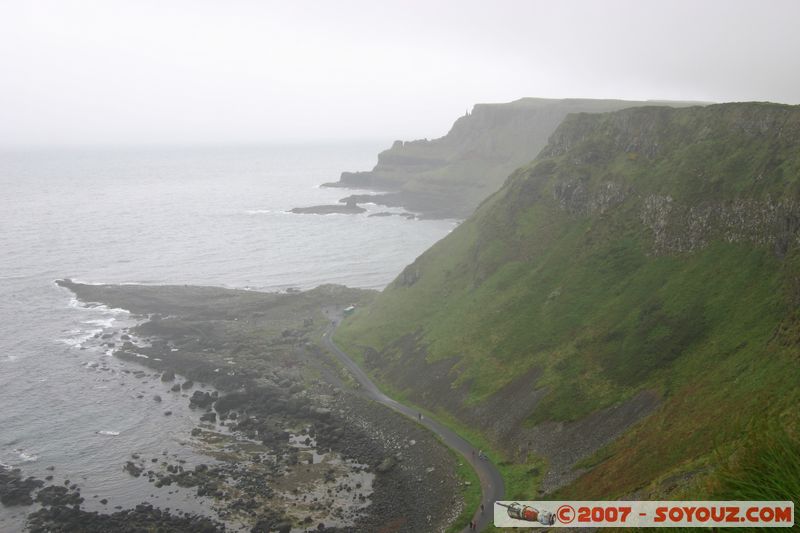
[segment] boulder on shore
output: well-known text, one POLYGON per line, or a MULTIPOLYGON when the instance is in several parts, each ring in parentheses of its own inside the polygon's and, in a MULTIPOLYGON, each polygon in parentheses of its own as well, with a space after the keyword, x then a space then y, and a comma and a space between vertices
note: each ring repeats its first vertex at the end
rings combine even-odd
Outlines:
POLYGON ((142 473, 143 469, 131 461, 127 461, 123 469, 131 475, 135 477, 140 477, 141 473, 142 473))
POLYGON ((211 405, 214 401, 214 397, 207 392, 199 391, 195 391, 190 399, 190 406, 196 406, 201 408, 205 408, 211 405))

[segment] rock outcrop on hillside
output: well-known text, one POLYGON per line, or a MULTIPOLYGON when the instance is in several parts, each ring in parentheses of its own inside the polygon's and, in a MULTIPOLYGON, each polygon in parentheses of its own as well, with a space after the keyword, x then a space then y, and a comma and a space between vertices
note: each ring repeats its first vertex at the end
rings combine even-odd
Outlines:
POLYGON ((572 164, 584 169, 561 177, 553 185, 554 196, 560 207, 575 214, 602 213, 631 197, 639 206, 641 223, 652 232, 652 253, 663 254, 698 251, 717 239, 730 243, 745 242, 773 247, 777 254, 784 255, 791 244, 800 244, 800 207, 793 170, 793 152, 800 141, 800 115, 794 107, 762 104, 729 104, 700 110, 634 109, 602 117, 587 115, 571 116, 554 134, 541 155, 545 158, 554 158, 570 154, 572 164), (672 159, 671 175, 665 182, 625 180, 610 174, 599 180, 589 180, 590 166, 606 165, 623 153, 632 165, 653 165, 664 159, 672 159), (675 156, 675 152, 686 152, 685 162, 675 156), (678 179, 684 183, 672 190, 678 179), (640 158, 648 160, 635 163, 640 158))

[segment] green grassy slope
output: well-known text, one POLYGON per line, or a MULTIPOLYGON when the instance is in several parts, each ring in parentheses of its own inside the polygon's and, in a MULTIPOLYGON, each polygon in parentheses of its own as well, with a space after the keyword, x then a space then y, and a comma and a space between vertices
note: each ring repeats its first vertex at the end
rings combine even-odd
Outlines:
MULTIPOLYGON (((472 217, 415 261, 372 304, 346 321, 336 340, 364 359, 379 379, 425 407, 454 411, 447 399, 458 393, 465 408, 451 414, 474 424, 482 418, 470 415, 528 371, 538 371, 530 387, 543 395, 524 416, 526 428, 550 422, 578 422, 601 409, 619 405, 642 391, 656 391, 662 399, 658 409, 609 445, 575 466, 590 468, 561 492, 574 497, 613 497, 644 490, 654 493, 722 494, 744 466, 723 464, 713 450, 728 450, 727 456, 768 444, 752 442, 752 419, 790 420, 798 406, 800 334, 797 309, 800 302, 800 107, 750 103, 678 109, 650 107, 597 115, 577 114, 567 118, 535 161, 513 173, 502 189, 484 202, 472 217), (447 361, 449 389, 424 390, 425 380, 406 380, 409 364, 421 377, 447 361)), ((790 422, 789 441, 797 437, 790 422)))

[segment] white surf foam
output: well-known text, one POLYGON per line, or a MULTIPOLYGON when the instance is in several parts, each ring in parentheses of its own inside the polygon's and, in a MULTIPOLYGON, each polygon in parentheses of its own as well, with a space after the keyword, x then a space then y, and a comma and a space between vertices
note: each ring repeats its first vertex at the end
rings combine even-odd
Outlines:
POLYGON ((101 326, 105 328, 111 328, 116 319, 112 317, 107 318, 99 319, 92 319, 83 321, 82 323, 92 325, 101 326))
POLYGON ((70 280, 75 284, 88 285, 97 286, 104 285, 104 283, 98 282, 91 282, 75 278, 74 278, 70 280))
POLYGON ((77 329, 71 330, 67 333, 70 337, 60 339, 60 342, 62 342, 73 347, 81 347, 96 335, 102 332, 102 327, 97 329, 83 330, 77 329))
MULTIPOLYGON (((78 300, 75 296, 71 296, 67 306, 73 308, 88 311, 95 311, 103 314, 120 315, 131 315, 128 310, 121 308, 113 308, 103 304, 95 304, 97 303, 88 304, 78 300)), ((100 283, 95 285, 101 285, 100 283)))
POLYGON ((20 449, 17 450, 20 459, 24 462, 34 462, 38 460, 38 456, 20 449))

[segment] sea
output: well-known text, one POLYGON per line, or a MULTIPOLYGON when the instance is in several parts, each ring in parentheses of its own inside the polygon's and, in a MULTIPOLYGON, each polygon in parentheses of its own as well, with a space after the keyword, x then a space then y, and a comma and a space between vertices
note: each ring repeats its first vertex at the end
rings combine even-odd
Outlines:
MULTIPOLYGON (((155 489, 144 477, 136 478, 121 469, 132 454, 167 457, 195 464, 209 460, 191 444, 189 435, 200 414, 190 411, 186 397, 172 393, 146 368, 114 358, 96 336, 136 323, 126 310, 84 305, 53 281, 64 277, 87 283, 192 284, 270 291, 311 288, 327 282, 381 290, 418 255, 457 226, 454 220, 410 220, 399 216, 369 217, 372 213, 393 210, 367 204, 367 213, 356 215, 289 214, 292 207, 334 203, 353 191, 319 187, 322 182, 336 181, 341 171, 370 169, 385 141, 354 143, 258 146, 79 148, 0 150, 0 420, 0 468, 19 468, 24 476, 53 477, 52 484, 76 484, 85 500, 84 509, 108 512, 146 502, 176 511, 201 512, 208 505, 187 492, 155 489), (151 400, 156 393, 164 398, 160 404, 151 400)), ((30 507, 0 507, 0 532, 21 530, 30 507)))

